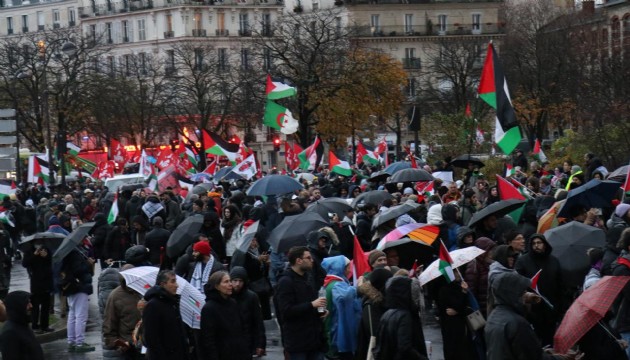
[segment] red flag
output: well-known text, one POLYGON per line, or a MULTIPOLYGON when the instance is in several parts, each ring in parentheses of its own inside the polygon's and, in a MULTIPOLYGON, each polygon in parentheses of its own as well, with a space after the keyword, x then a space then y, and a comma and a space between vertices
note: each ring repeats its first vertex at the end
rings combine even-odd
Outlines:
POLYGON ((363 157, 367 155, 368 155, 368 153, 361 141, 359 141, 356 148, 356 155, 355 164, 357 164, 358 165, 363 163, 363 157))
POLYGON ((364 253, 362 248, 356 235, 354 236, 353 253, 353 262, 356 276, 359 277, 363 275, 367 272, 372 271, 368 261, 368 256, 364 253))
POLYGON ((497 185, 499 194, 501 200, 515 199, 520 200, 525 200, 526 198, 521 194, 517 188, 512 185, 512 184, 502 177, 496 174, 497 181, 497 185))
POLYGON ((419 266, 417 259, 416 259, 413 264, 411 269, 409 272, 409 278, 413 278, 417 276, 417 270, 419 266))
POLYGON ((104 161, 100 162, 92 175, 93 178, 98 179, 104 179, 114 177, 115 164, 115 160, 107 160, 109 161, 104 161))
POLYGON ((404 149, 408 155, 410 159, 411 164, 411 168, 418 168, 417 165, 416 160, 412 153, 411 154, 410 147, 408 146, 404 146, 404 149))
POLYGON ((472 116, 471 108, 469 103, 467 103, 465 111, 465 117, 467 118, 471 118, 472 116))
POLYGON ((531 283, 530 287, 538 293, 539 293, 538 287, 537 286, 542 269, 540 269, 531 279, 531 283))
MULTIPOLYGON (((14 180, 12 180, 11 187, 12 190, 17 189, 17 188, 16 184, 14 180)), ((81 175, 81 172, 79 172, 79 175, 81 175)))
POLYGON ((203 170, 203 174, 204 173, 215 176, 214 175, 216 174, 217 162, 218 161, 214 160, 203 170))
POLYGON ((112 138, 111 141, 110 158, 114 161, 122 168, 127 160, 128 155, 127 152, 124 147, 120 142, 115 139, 112 138))
POLYGON ((628 165, 628 169, 627 171, 625 183, 623 188, 624 192, 624 194, 630 191, 630 164, 628 165))

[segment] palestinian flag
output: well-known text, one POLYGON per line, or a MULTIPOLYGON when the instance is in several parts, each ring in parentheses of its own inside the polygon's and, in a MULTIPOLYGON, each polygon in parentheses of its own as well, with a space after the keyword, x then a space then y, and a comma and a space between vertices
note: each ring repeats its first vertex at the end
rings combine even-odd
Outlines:
POLYGON ((439 259, 439 270, 446 279, 448 283, 449 283, 455 280, 455 276, 452 267, 453 261, 450 255, 443 242, 440 240, 439 259))
POLYGON ((266 83, 266 93, 267 99, 273 100, 280 99, 288 97, 295 96, 297 92, 295 88, 281 82, 277 82, 272 80, 271 76, 268 73, 266 83))
POLYGON ((479 96, 489 105, 496 110, 496 124, 494 140, 504 153, 509 154, 514 150, 521 140, 522 137, 511 101, 505 76, 492 42, 490 43, 488 49, 482 72, 478 90, 479 96))
POLYGON ((81 149, 80 147, 76 145, 71 142, 67 142, 66 145, 68 152, 71 156, 77 156, 79 153, 81 149))
POLYGON ((251 243, 258 231, 259 225, 259 220, 255 221, 250 220, 246 220, 242 226, 242 234, 235 245, 237 249, 238 249, 244 253, 247 253, 251 244, 251 243))
POLYGON ((6 197, 10 196, 11 194, 15 194, 17 189, 13 180, 1 179, 0 180, 0 201, 6 197))
POLYGON ((15 227, 14 218, 10 211, 2 211, 4 212, 0 212, 0 222, 4 224, 8 225, 12 227, 15 227))
POLYGON ((316 136, 314 143, 298 154, 298 158, 300 162, 299 167, 307 171, 310 167, 314 169, 318 166, 322 156, 323 150, 323 144, 319 137, 320 136, 316 136))
POLYGON ((298 131, 299 122, 294 118, 290 110, 282 106, 271 100, 267 100, 265 108, 265 113, 263 119, 263 124, 269 127, 279 130, 285 134, 292 134, 298 131))
POLYGON ((202 129, 204 145, 205 149, 205 153, 220 156, 225 156, 231 161, 235 161, 238 155, 239 145, 230 143, 226 141, 217 134, 216 133, 208 132, 204 129, 202 129))
POLYGON ((511 183, 502 177, 496 174, 497 182, 497 186, 499 194, 501 200, 517 199, 518 200, 526 200, 526 197, 511 183))
POLYGON ((379 165, 379 160, 378 156, 373 149, 366 146, 360 141, 359 141, 356 148, 356 164, 367 163, 374 165, 379 165))
POLYGON ((108 215, 107 220, 108 224, 113 224, 116 220, 118 216, 119 212, 118 201, 118 193, 116 193, 113 200, 111 208, 108 215))
POLYGON ((214 160, 201 172, 214 176, 216 174, 217 168, 217 162, 218 161, 214 160))
POLYGON ((194 186, 194 181, 193 181, 181 174, 177 173, 176 172, 176 177, 178 181, 178 184, 180 188, 180 192, 185 189, 187 193, 191 192, 194 186))
POLYGON ((408 156, 410 160, 411 164, 411 168, 416 169, 418 168, 415 156, 412 154, 409 146, 404 146, 404 149, 408 156))
POLYGON ((352 175, 352 171, 348 162, 341 160, 335 155, 333 151, 329 151, 329 167, 331 171, 344 176, 348 177, 352 175))
POLYGON ((385 166, 388 166, 388 144, 387 144, 385 136, 384 136, 382 140, 379 142, 374 151, 375 156, 376 155, 380 157, 378 158, 384 159, 384 162, 385 166))
POLYGON ((531 281, 530 288, 534 290, 537 293, 539 293, 538 286, 538 284, 540 276, 542 269, 540 269, 531 279, 531 281))
POLYGON ((506 166, 506 170, 505 177, 508 177, 513 176, 516 174, 516 170, 511 164, 507 163, 506 166))
POLYGON ((541 143, 539 139, 536 139, 535 142, 533 153, 534 158, 540 162, 541 163, 547 162, 548 160, 542 149, 541 143))
POLYGON ((34 156, 33 169, 33 175, 37 177, 44 183, 50 183, 50 174, 49 165, 47 161, 37 156, 34 156))
POLYGON ((197 159, 196 154, 191 145, 189 144, 185 144, 184 147, 184 153, 190 163, 195 167, 196 167, 198 163, 197 159))

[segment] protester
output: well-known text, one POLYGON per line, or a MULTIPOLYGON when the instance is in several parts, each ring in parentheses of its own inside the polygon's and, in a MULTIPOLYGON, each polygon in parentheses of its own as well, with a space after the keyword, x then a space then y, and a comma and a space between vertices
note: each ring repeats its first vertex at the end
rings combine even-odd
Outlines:
POLYGON ((53 278, 52 255, 42 240, 35 240, 32 251, 25 251, 22 264, 27 270, 30 277, 30 281, 32 312, 32 329, 37 332, 41 333, 55 331, 49 325, 49 314, 51 295, 53 291, 53 278))
POLYGON ((248 289, 249 279, 246 271, 243 267, 235 266, 230 271, 230 277, 233 291, 232 296, 238 304, 243 322, 243 328, 242 335, 247 341, 250 354, 259 357, 266 355, 266 342, 265 329, 263 321, 263 316, 259 299, 256 293, 248 289))
POLYGON ((366 359, 368 355, 372 350, 370 347, 372 337, 376 338, 377 333, 379 326, 381 317, 387 309, 385 305, 385 287, 386 283, 393 275, 389 270, 382 268, 376 268, 369 275, 369 279, 358 286, 358 293, 362 299, 362 310, 361 321, 358 332, 356 359, 366 359))
POLYGON ((15 291, 9 293, 4 300, 4 305, 6 309, 7 320, 3 325, 0 331, 0 350, 3 359, 10 360, 44 360, 44 354, 42 348, 28 324, 30 322, 32 305, 30 301, 30 293, 23 291, 15 291))
POLYGON ((68 352, 88 352, 95 351, 95 347, 85 343, 85 334, 88 317, 88 296, 93 293, 92 280, 94 261, 92 258, 87 258, 77 250, 72 250, 63 260, 61 271, 61 284, 62 294, 67 297, 68 305, 67 330, 68 352))

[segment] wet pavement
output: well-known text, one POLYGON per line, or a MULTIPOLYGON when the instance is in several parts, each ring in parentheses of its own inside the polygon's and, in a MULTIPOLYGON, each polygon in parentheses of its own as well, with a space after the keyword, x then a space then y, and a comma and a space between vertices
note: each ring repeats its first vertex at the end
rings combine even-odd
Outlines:
MULTIPOLYGON (((61 319, 57 299, 55 303, 55 315, 60 321, 53 326, 57 331, 55 333, 47 334, 45 339, 40 339, 46 359, 63 360, 99 360, 103 359, 101 339, 101 329, 102 321, 98 310, 97 293, 97 281, 100 270, 97 264, 93 284, 94 292, 89 298, 89 315, 86 333, 86 342, 96 347, 96 351, 88 353, 68 353, 65 332, 65 326, 62 322, 66 319, 61 319)), ((423 328, 426 341, 431 341, 432 355, 431 360, 442 360, 442 341, 439 326, 431 316, 423 316, 423 328)), ((272 319, 265 322, 267 338, 267 355, 263 358, 271 360, 280 360, 284 359, 282 348, 280 344, 280 333, 276 321, 272 319)), ((10 291, 22 290, 29 291, 29 283, 28 274, 18 259, 12 268, 11 277, 10 291)))

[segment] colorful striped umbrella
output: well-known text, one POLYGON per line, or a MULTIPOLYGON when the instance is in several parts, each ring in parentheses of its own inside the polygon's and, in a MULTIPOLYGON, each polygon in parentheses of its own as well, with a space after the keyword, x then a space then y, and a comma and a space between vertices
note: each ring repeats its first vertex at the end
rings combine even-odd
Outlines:
POLYGON ((377 247, 378 248, 382 248, 386 243, 400 239, 403 237, 407 237, 412 240, 420 242, 426 245, 431 246, 438 236, 439 234, 439 227, 422 223, 410 223, 398 227, 390 232, 382 238, 377 247))
POLYGON ((549 229, 557 227, 559 224, 560 219, 558 218, 558 214, 566 202, 566 198, 565 200, 558 201, 553 204, 550 209, 541 216, 538 222, 537 232, 542 234, 549 229))

